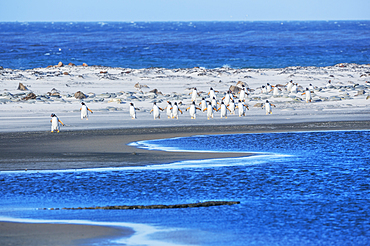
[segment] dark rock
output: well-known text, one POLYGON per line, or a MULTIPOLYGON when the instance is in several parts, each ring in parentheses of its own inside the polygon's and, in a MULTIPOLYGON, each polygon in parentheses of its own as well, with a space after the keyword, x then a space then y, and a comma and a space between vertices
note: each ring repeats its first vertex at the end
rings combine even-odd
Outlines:
POLYGON ((78 99, 84 99, 88 97, 83 93, 84 92, 79 91, 77 91, 74 95, 75 98, 78 99))
POLYGON ((231 85, 229 88, 230 91, 235 94, 239 93, 241 90, 241 88, 237 86, 231 85))
POLYGON ((153 93, 157 95, 163 95, 162 92, 161 92, 156 89, 154 89, 148 92, 153 93))
POLYGON ((17 89, 20 90, 24 91, 28 90, 26 86, 25 86, 21 83, 19 83, 19 85, 17 89))
POLYGON ((36 95, 34 93, 31 92, 25 97, 21 99, 23 100, 36 99, 36 95))

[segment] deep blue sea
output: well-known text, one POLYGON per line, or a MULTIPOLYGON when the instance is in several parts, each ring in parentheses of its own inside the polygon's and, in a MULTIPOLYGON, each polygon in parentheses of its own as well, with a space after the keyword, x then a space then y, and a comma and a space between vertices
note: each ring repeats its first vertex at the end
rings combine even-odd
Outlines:
POLYGON ((370 21, 285 21, 283 22, 127 22, 7 22, 0 23, 0 66, 16 69, 25 69, 55 65, 61 60, 65 65, 70 62, 80 65, 84 63, 91 65, 132 68, 136 69, 153 67, 172 68, 190 68, 194 67, 217 68, 221 67, 242 68, 280 68, 290 66, 329 66, 341 63, 349 63, 366 64, 370 63, 370 21))
MULTIPOLYGON (((256 156, 213 160, 187 161, 142 167, 84 170, 0 172, 0 217, 9 217, 27 219, 60 220, 87 220, 97 222, 118 222, 146 224, 164 230, 147 237, 158 241, 144 244, 161 245, 170 238, 173 244, 220 245, 370 245, 370 131, 331 131, 329 132, 299 132, 198 136, 137 142, 132 145, 142 148, 172 151, 220 151, 253 152, 256 156), (114 205, 137 205, 189 203, 209 200, 226 200, 241 201, 239 205, 198 208, 158 210, 39 210, 36 208, 53 208, 114 205)), ((124 242, 130 246, 134 243, 124 242)))

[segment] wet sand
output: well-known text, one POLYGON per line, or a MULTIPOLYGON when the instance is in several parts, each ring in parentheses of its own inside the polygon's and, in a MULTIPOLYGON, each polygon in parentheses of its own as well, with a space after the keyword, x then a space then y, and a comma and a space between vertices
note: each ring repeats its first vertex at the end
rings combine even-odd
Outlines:
MULTIPOLYGON (((127 144, 135 141, 196 135, 217 134, 250 133, 300 131, 358 130, 370 130, 370 120, 368 121, 350 121, 283 124, 210 126, 192 126, 170 127, 97 130, 79 131, 63 131, 58 134, 44 131, 40 132, 14 132, 0 133, 0 171, 21 170, 33 170, 106 167, 133 166, 167 163, 184 160, 214 158, 223 158, 250 155, 237 153, 200 153, 151 151, 128 146, 127 144)), ((81 245, 84 240, 102 240, 119 236, 129 236, 133 232, 129 230, 92 226, 75 225, 35 224, 12 223, 0 222, 0 241, 5 245, 81 245)))
POLYGON ((26 245, 30 246, 49 245, 58 245, 62 246, 69 245, 90 245, 98 242, 105 245, 109 245, 109 240, 116 238, 120 238, 132 235, 134 232, 129 228, 125 229, 99 226, 64 224, 34 224, 24 223, 0 222, 0 245, 26 245))
POLYGON ((151 151, 137 148, 126 145, 132 142, 143 140, 167 138, 196 135, 268 132, 303 131, 347 130, 370 129, 370 121, 342 121, 336 122, 299 123, 291 124, 235 125, 213 126, 186 126, 172 127, 117 129, 74 131, 63 131, 59 133, 41 132, 18 132, 0 133, 0 171, 24 170, 70 169, 108 167, 137 166, 143 165, 169 163, 176 161, 247 156, 247 153, 211 153, 177 152, 151 151))

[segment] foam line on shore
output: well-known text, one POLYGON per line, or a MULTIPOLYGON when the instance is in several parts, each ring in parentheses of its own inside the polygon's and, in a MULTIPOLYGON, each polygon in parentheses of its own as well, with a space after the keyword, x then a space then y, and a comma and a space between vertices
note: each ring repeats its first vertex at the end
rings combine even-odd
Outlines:
POLYGON ((212 168, 230 166, 248 166, 257 165, 265 163, 269 160, 273 159, 291 157, 290 155, 278 154, 268 154, 262 155, 256 155, 241 157, 236 157, 196 160, 189 160, 181 161, 165 164, 161 164, 141 166, 112 167, 104 168, 91 168, 75 169, 53 170, 46 170, 8 171, 0 171, 0 174, 13 174, 20 173, 24 174, 45 173, 66 173, 71 172, 75 173, 90 172, 98 172, 121 171, 138 171, 153 170, 174 169, 193 168, 191 169, 200 168, 212 168))
POLYGON ((156 233, 162 232, 163 233, 171 231, 175 229, 160 228, 145 224, 134 223, 120 222, 101 222, 85 220, 52 220, 30 219, 20 218, 4 217, 0 216, 0 221, 5 222, 28 223, 58 224, 69 224, 86 225, 101 226, 114 227, 131 228, 136 232, 131 237, 125 238, 121 238, 116 240, 112 240, 112 242, 130 246, 131 245, 142 245, 155 246, 159 245, 168 246, 181 246, 181 244, 177 244, 160 241, 150 239, 150 235, 156 233))

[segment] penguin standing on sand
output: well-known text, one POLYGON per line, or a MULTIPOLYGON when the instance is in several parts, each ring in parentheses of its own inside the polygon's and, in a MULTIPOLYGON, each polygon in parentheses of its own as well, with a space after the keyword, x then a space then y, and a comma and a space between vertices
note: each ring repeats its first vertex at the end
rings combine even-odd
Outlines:
POLYGON ((192 103, 186 110, 187 112, 189 109, 189 113, 191 117, 191 119, 196 119, 196 110, 201 110, 200 108, 196 107, 195 102, 194 100, 192 103))
POLYGON ((267 93, 271 91, 272 89, 272 87, 268 82, 266 87, 267 93))
POLYGON ((277 107, 273 104, 271 104, 267 99, 265 103, 262 107, 262 109, 265 108, 266 110, 266 115, 271 114, 272 114, 272 106, 277 107))
POLYGON ((235 114, 235 103, 233 99, 231 99, 229 104, 228 107, 230 111, 230 114, 235 114))
POLYGON ((211 99, 216 98, 215 92, 217 91, 213 91, 215 90, 211 87, 209 93, 208 94, 210 98, 211 99))
POLYGON ((267 92, 267 90, 265 86, 263 85, 261 89, 261 93, 266 94, 267 92))
POLYGON ((244 104, 244 102, 243 102, 240 100, 239 99, 238 105, 235 107, 239 109, 238 110, 239 117, 244 116, 245 116, 245 106, 249 111, 249 107, 244 104))
POLYGON ((172 108, 172 119, 176 118, 177 120, 178 118, 178 112, 180 111, 182 115, 184 113, 180 110, 182 109, 179 109, 177 102, 175 102, 172 108))
POLYGON ((245 101, 245 98, 246 94, 249 95, 246 93, 246 89, 244 85, 243 84, 241 91, 239 93, 239 100, 244 101, 245 101))
POLYGON ((331 82, 331 80, 329 80, 326 86, 327 89, 332 88, 334 87, 331 82))
POLYGON ((92 114, 94 112, 88 108, 85 104, 84 102, 81 102, 82 107, 80 108, 81 114, 81 119, 82 121, 85 117, 87 121, 88 119, 88 112, 89 110, 92 114))
POLYGON ((150 113, 154 112, 153 113, 154 120, 158 118, 159 120, 160 118, 160 110, 163 111, 163 109, 157 106, 155 101, 153 104, 153 107, 150 112, 150 113))
POLYGON ((293 85, 291 89, 291 93, 297 93, 298 91, 298 83, 294 84, 293 82, 293 85))
POLYGON ((136 119, 136 109, 138 108, 135 108, 133 103, 130 103, 130 105, 129 112, 132 119, 136 119))
POLYGON ((212 106, 211 102, 208 102, 207 108, 202 111, 207 111, 207 119, 210 120, 208 119, 213 118, 213 114, 214 110, 218 110, 216 109, 212 106))
POLYGON ((166 108, 165 107, 167 115, 167 116, 170 120, 171 119, 173 115, 172 114, 172 110, 171 112, 172 106, 172 105, 170 101, 167 101, 168 104, 166 108))
POLYGON ((50 122, 52 123, 51 128, 51 132, 57 131, 59 134, 60 129, 59 131, 59 124, 60 122, 63 126, 65 125, 53 112, 51 115, 52 120, 51 118, 50 122))
POLYGON ((293 81, 292 80, 290 81, 286 84, 287 88, 286 88, 288 93, 290 93, 293 86, 293 81))
POLYGON ((224 103, 225 102, 221 102, 220 108, 217 110, 221 110, 221 118, 226 118, 227 120, 227 110, 228 110, 230 111, 224 103))
POLYGON ((281 91, 280 87, 279 89, 278 87, 277 85, 273 87, 275 88, 272 89, 273 93, 273 96, 278 96, 279 94, 279 90, 281 91))
POLYGON ((197 88, 193 88, 193 91, 189 94, 191 94, 191 101, 197 102, 196 101, 196 97, 199 95, 201 95, 197 92, 197 88))
POLYGON ((213 107, 217 107, 217 104, 219 104, 217 101, 215 97, 213 97, 211 101, 211 103, 213 107))
POLYGON ((306 97, 306 103, 311 102, 312 98, 311 96, 311 92, 308 87, 307 89, 306 87, 306 91, 303 93, 301 94, 304 95, 305 93, 306 97))
POLYGON ((201 105, 201 111, 204 112, 207 107, 207 103, 205 99, 206 98, 202 98, 202 100, 199 104, 200 107, 201 105))
POLYGON ((226 106, 227 105, 228 105, 230 101, 233 96, 230 91, 227 91, 226 95, 222 99, 226 106))

